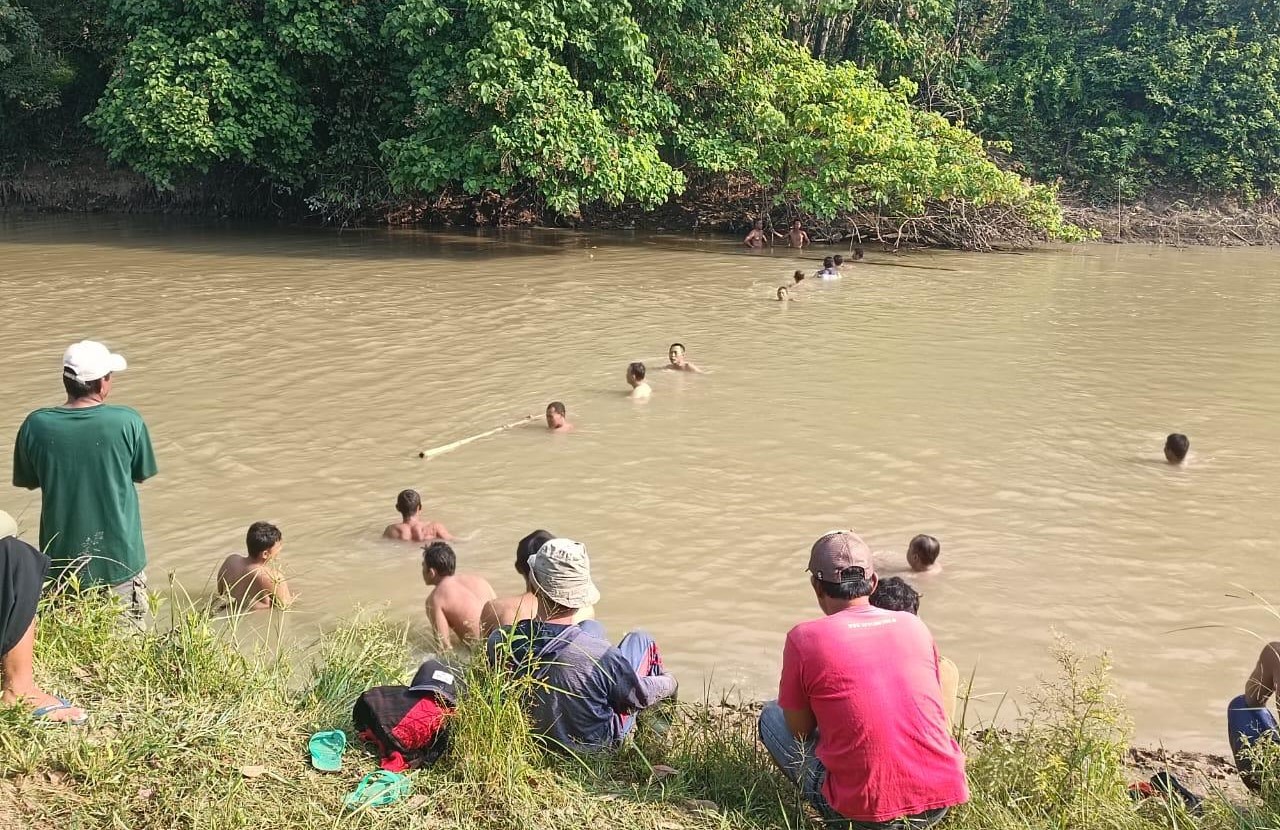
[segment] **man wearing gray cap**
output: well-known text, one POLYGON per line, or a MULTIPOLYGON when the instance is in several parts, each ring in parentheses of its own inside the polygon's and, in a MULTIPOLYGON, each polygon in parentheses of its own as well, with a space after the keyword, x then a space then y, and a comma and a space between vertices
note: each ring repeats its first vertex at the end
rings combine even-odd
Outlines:
POLYGON ((968 801, 964 754, 947 728, 940 681, 938 652, 928 628, 913 614, 876 608, 868 601, 877 584, 871 551, 862 539, 850 531, 832 531, 813 543, 809 560, 810 583, 824 617, 797 625, 787 634, 778 699, 765 705, 759 720, 760 740, 786 775, 800 787, 805 797, 829 820, 849 822, 856 830, 923 828, 938 822, 951 807, 968 801))
POLYGON ((130 623, 145 626, 147 603, 144 569, 146 560, 136 484, 156 475, 157 469, 147 427, 135 409, 104 403, 111 392, 114 374, 127 369, 125 358, 95 341, 81 341, 70 346, 64 354, 62 378, 68 398, 63 406, 42 408, 30 413, 18 431, 13 458, 13 485, 42 491, 40 546, 53 559, 53 577, 75 570, 82 586, 108 586, 125 599, 130 623))
POLYGON ((539 605, 536 617, 494 630, 488 639, 486 652, 491 665, 507 667, 516 677, 532 676, 536 682, 530 687, 529 716, 535 731, 553 746, 573 752, 589 752, 618 746, 634 726, 636 712, 676 693, 677 681, 664 672, 656 643, 644 632, 630 632, 615 649, 604 639, 602 627, 592 619, 574 624, 576 611, 597 604, 600 596, 590 576, 589 558, 582 543, 556 537, 544 543, 528 560, 528 579, 539 605))

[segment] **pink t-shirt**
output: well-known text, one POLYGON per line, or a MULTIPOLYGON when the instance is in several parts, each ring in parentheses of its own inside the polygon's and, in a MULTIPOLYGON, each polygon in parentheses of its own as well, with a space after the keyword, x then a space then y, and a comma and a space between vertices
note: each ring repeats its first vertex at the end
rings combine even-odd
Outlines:
POLYGON ((947 730, 940 686, 937 649, 927 628, 914 614, 882 610, 869 605, 858 605, 836 614, 797 625, 787 634, 778 701, 783 709, 813 711, 818 727, 817 757, 828 770, 822 794, 837 812, 854 821, 880 822, 968 801, 964 755, 947 730))

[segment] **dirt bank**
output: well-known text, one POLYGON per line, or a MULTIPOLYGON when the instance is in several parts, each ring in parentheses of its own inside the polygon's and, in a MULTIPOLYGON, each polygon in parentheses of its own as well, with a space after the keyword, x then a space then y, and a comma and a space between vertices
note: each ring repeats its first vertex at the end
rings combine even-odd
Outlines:
MULTIPOLYGON (((161 192, 133 171, 110 165, 100 152, 90 148, 76 158, 55 163, 32 163, 0 173, 0 209, 12 211, 165 214, 231 218, 271 218, 292 222, 349 225, 498 226, 543 225, 601 230, 638 228, 681 233, 741 233, 765 213, 763 194, 749 180, 729 177, 694 179, 685 195, 653 210, 636 204, 588 207, 577 217, 556 216, 531 192, 474 196, 448 191, 429 198, 372 198, 340 208, 319 205, 241 171, 227 168, 161 192)), ((1065 203, 1065 212, 1070 222, 1097 231, 1103 241, 1228 246, 1280 244, 1280 201, 1273 199, 1246 204, 1228 199, 1198 201, 1155 198, 1114 208, 1065 203)), ((855 241, 898 247, 933 246, 971 248, 1007 247, 1030 244, 1035 240, 1003 214, 958 216, 937 208, 927 216, 905 219, 863 211, 826 222, 776 207, 766 217, 776 226, 785 226, 792 218, 800 218, 818 244, 855 241)))

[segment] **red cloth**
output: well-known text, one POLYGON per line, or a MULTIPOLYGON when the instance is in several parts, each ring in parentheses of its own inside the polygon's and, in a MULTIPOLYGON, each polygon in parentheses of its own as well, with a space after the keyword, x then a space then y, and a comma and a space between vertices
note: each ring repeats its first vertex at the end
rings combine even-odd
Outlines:
POLYGON ((429 695, 417 703, 390 732, 407 750, 424 748, 430 744, 444 724, 447 712, 429 695))
POLYGON ((954 806, 969 800, 962 751, 947 729, 940 685, 937 648, 926 626, 914 614, 881 610, 869 605, 858 605, 836 614, 797 625, 787 634, 778 702, 783 709, 813 711, 818 729, 817 757, 827 769, 822 795, 839 814, 855 821, 882 822, 938 808, 954 806))

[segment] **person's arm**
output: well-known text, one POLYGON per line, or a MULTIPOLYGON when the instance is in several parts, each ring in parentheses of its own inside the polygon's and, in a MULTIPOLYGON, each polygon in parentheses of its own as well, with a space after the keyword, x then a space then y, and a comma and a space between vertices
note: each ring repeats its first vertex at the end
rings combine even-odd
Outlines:
POLYGON ((1251 674, 1246 683, 1245 696, 1248 703, 1252 706, 1264 706, 1277 689, 1277 683, 1280 678, 1280 642, 1271 642, 1264 647, 1251 674))
POLYGON ((639 711, 675 694, 678 685, 675 677, 665 674, 640 678, 622 653, 611 648, 601 661, 601 669, 607 674, 609 686, 608 698, 612 709, 618 714, 627 714, 639 711))
POLYGON ((695 373, 706 373, 702 369, 695 365, 690 362, 686 361, 686 366, 688 367, 688 371, 695 373))
POLYGON ((19 487, 31 490, 38 489, 40 485, 38 473, 28 450, 29 438, 29 421, 24 421, 18 432, 14 445, 12 483, 15 487, 19 487))
POLYGON ((444 525, 438 522, 433 522, 431 526, 432 533, 436 538, 447 542, 449 541, 453 541, 457 538, 451 534, 444 525))
POLYGON ((805 687, 803 659, 793 639, 792 634, 788 634, 784 647, 781 677, 779 685, 778 704, 783 711, 785 721, 791 734, 798 740, 804 740, 813 733, 817 726, 816 719, 810 706, 808 693, 805 687))
POLYGON ((440 604, 435 601, 435 591, 426 601, 426 611, 442 649, 446 651, 452 648, 451 628, 446 614, 440 604))
POLYGON ((273 582, 271 596, 273 606, 282 609, 287 609, 293 604, 294 598, 287 582, 279 572, 273 570, 271 574, 273 582))
POLYGON ((138 416, 133 452, 132 469, 132 478, 135 483, 140 483, 156 475, 157 467, 149 432, 144 421, 138 416))

